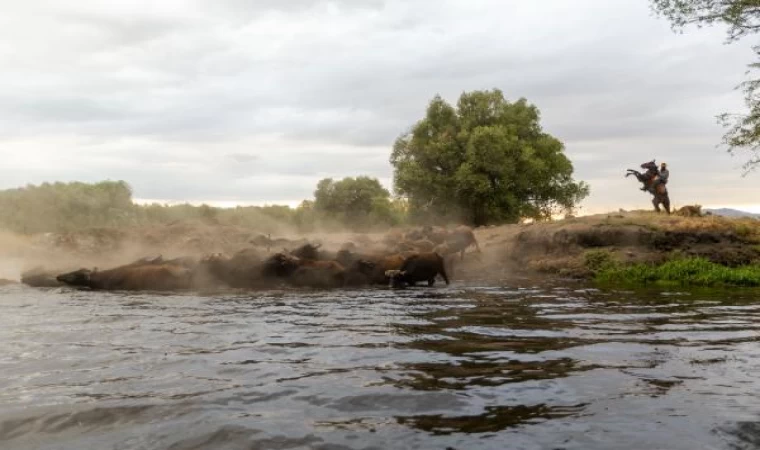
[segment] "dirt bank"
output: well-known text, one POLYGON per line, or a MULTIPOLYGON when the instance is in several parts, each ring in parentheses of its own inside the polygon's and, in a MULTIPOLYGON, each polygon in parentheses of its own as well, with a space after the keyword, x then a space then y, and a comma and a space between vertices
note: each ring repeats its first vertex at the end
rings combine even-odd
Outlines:
MULTIPOLYGON (((502 264, 516 271, 559 275, 580 278, 592 277, 593 254, 606 251, 614 261, 624 264, 643 263, 661 263, 678 256, 702 257, 719 264, 733 267, 760 262, 760 221, 753 219, 737 219, 714 216, 687 217, 638 211, 605 214, 562 220, 553 222, 506 226, 489 229, 480 229, 475 233, 490 255, 487 259, 491 264, 499 262, 498 255, 502 255, 502 264)), ((471 264, 466 266, 469 270, 477 271, 477 267, 471 264)))

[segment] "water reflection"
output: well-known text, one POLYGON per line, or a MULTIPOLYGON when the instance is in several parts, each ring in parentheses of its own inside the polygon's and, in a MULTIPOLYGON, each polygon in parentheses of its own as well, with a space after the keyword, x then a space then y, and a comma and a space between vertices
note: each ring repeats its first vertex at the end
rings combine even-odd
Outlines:
POLYGON ((427 415, 404 417, 397 418, 400 424, 408 425, 436 435, 443 435, 455 433, 492 433, 527 424, 538 424, 551 419, 561 418, 576 414, 582 410, 583 405, 567 406, 548 406, 540 403, 539 405, 494 406, 487 406, 482 414, 467 416, 448 417, 440 415, 427 415))

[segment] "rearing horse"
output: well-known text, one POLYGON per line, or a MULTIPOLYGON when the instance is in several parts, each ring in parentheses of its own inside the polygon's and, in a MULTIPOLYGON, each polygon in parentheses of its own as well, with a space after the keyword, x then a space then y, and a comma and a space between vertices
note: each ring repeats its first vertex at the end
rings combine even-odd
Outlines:
POLYGON ((656 211, 661 213, 660 204, 664 206, 667 213, 670 214, 670 202, 668 192, 666 186, 662 184, 657 185, 656 190, 653 186, 656 179, 659 174, 655 160, 641 164, 641 168, 646 170, 646 172, 640 172, 629 168, 625 176, 635 175, 638 180, 643 184, 647 192, 648 192, 654 196, 652 202, 656 211))

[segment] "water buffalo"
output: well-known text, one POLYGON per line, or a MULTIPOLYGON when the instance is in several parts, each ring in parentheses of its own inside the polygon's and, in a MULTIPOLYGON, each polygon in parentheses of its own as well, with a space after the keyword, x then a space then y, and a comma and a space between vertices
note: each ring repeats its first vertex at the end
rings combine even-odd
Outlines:
POLYGON ((346 276, 346 270, 342 265, 335 261, 326 261, 300 260, 298 268, 293 273, 290 277, 289 282, 295 286, 321 288, 326 288, 341 287, 345 284, 346 276))
POLYGON ((209 287, 221 284, 234 288, 249 288, 258 287, 265 283, 262 274, 263 262, 255 249, 245 249, 236 253, 230 258, 218 254, 208 255, 200 261, 194 271, 194 284, 199 287, 209 287))
POLYGON ((373 284, 373 280, 377 267, 377 262, 363 259, 359 259, 352 262, 348 265, 343 265, 346 269, 345 274, 345 279, 344 286, 363 286, 373 284))
POLYGON ((336 256, 331 252, 325 250, 321 250, 322 244, 316 244, 306 243, 291 251, 290 254, 300 259, 313 260, 331 260, 336 256))
POLYGON ((359 254, 350 252, 345 250, 341 250, 335 259, 350 271, 357 271, 364 275, 370 284, 386 284, 390 281, 386 275, 387 271, 400 269, 407 257, 419 253, 415 251, 401 252, 388 255, 378 254, 359 254))
POLYGON ((300 259, 294 256, 281 252, 274 254, 265 260, 262 265, 261 272, 262 276, 274 278, 286 278, 293 274, 299 266, 300 259))
POLYGON ((446 243, 448 245, 448 249, 453 253, 458 252, 460 253, 460 259, 464 258, 465 250, 471 246, 474 245, 480 254, 481 250, 477 241, 471 228, 463 225, 461 225, 451 232, 447 238, 446 243))
POLYGON ((434 285, 436 276, 440 274, 448 286, 449 280, 445 269, 443 257, 436 253, 432 252, 413 255, 405 259, 401 267, 395 270, 387 270, 386 275, 390 280, 391 287, 402 287, 407 284, 413 286, 418 282, 427 281, 429 287, 434 285))
POLYGON ((321 287, 333 287, 342 286, 345 281, 346 270, 340 263, 333 261, 316 260, 299 258, 290 254, 278 253, 265 260, 262 269, 262 275, 266 277, 280 278, 287 282, 296 286, 321 287))
POLYGON ((148 264, 134 266, 128 265, 102 271, 82 269, 56 276, 57 281, 64 283, 70 286, 85 287, 100 290, 176 290, 190 288, 192 283, 192 271, 183 266, 167 264, 148 264))

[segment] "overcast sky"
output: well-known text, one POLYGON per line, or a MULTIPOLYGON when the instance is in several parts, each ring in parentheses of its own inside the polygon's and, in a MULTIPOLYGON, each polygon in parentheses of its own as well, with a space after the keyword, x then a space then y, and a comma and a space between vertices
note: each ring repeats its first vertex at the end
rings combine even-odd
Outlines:
POLYGON ((670 163, 670 195, 676 204, 728 205, 757 210, 760 173, 741 178, 741 159, 716 148, 723 132, 714 117, 723 111, 743 111, 741 93, 735 90, 753 57, 748 42, 724 46, 724 29, 690 29, 679 35, 649 11, 649 0, 397 0, 183 0, 114 0, 70 2, 28 0, 4 4, 0 28, 0 189, 51 181, 123 179, 133 185, 135 198, 232 204, 296 203, 311 196, 319 178, 370 175, 391 186, 392 172, 388 159, 393 140, 423 115, 428 101, 437 93, 454 103, 462 91, 499 88, 513 101, 523 96, 540 108, 545 130, 563 140, 579 179, 589 182, 592 194, 584 203, 582 212, 650 206, 648 197, 624 171, 652 158, 670 163))

